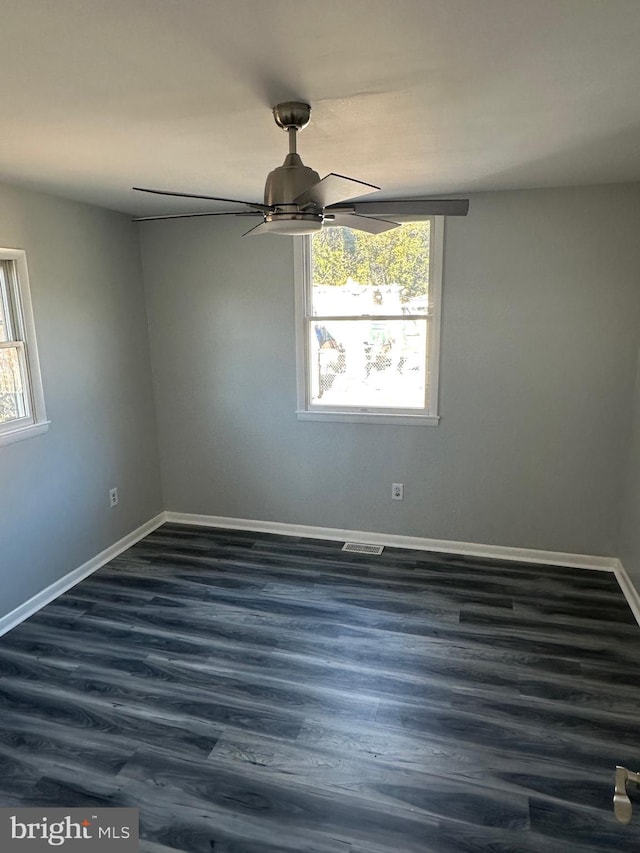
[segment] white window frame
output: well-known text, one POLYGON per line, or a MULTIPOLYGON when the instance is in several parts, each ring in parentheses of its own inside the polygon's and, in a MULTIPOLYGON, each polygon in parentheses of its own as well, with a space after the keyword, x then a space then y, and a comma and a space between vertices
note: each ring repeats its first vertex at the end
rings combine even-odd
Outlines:
POLYGON ((312 404, 310 390, 309 339, 310 325, 314 318, 311 312, 311 236, 294 237, 295 308, 296 334, 297 401, 296 415, 299 420, 429 426, 437 426, 440 420, 438 412, 438 400, 444 235, 444 216, 424 217, 431 220, 430 261, 430 299, 432 307, 428 357, 430 378, 429 407, 410 414, 406 410, 378 409, 355 406, 350 411, 347 406, 333 410, 312 404))
POLYGON ((0 446, 39 435, 47 430, 50 422, 47 420, 33 314, 26 257, 26 252, 20 249, 0 248, 0 262, 7 262, 7 304, 11 325, 11 339, 7 342, 0 342, 0 348, 10 348, 17 347, 20 353, 21 376, 25 393, 26 413, 24 417, 17 418, 0 424, 0 446))

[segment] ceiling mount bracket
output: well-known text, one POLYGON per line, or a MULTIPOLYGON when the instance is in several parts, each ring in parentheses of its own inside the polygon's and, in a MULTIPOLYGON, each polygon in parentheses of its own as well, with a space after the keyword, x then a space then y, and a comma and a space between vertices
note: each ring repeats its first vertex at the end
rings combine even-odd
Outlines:
POLYGON ((284 130, 291 130, 289 129, 301 130, 309 124, 311 109, 310 105, 302 102, 289 101, 278 104, 273 107, 273 113, 274 119, 277 125, 284 130))

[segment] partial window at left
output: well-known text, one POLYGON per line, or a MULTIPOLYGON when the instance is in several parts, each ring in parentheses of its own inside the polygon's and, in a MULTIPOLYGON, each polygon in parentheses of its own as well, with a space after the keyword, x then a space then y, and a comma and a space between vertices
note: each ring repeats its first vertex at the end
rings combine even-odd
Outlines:
POLYGON ((25 252, 19 249, 0 249, 0 445, 31 437, 44 431, 48 428, 36 341, 25 252))

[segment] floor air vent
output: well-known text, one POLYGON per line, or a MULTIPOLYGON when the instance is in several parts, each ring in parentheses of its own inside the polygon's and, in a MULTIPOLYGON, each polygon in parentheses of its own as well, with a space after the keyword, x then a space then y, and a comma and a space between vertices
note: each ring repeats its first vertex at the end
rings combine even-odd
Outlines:
POLYGON ((381 555, 383 551, 383 546, 370 544, 352 543, 348 542, 343 545, 342 551, 364 554, 375 555, 381 555))

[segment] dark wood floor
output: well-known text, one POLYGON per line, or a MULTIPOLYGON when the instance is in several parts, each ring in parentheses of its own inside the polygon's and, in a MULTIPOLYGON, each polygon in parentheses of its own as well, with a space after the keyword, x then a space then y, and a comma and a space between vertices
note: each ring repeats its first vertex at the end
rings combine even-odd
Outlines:
POLYGON ((632 823, 626 828, 615 821, 610 807, 615 763, 640 769, 640 632, 612 574, 387 549, 380 558, 344 554, 339 543, 166 525, 0 640, 0 806, 124 806, 140 808, 142 850, 151 853, 426 853, 640 851, 640 797, 632 823))

